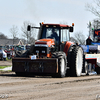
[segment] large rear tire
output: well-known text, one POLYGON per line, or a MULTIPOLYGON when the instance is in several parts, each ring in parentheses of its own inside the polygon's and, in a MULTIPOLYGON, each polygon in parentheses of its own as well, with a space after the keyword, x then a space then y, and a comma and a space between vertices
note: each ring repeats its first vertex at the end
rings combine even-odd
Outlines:
POLYGON ((66 76, 66 71, 67 67, 66 69, 67 64, 66 59, 66 54, 65 53, 60 51, 61 52, 56 52, 52 54, 52 58, 58 58, 58 73, 54 75, 53 76, 53 77, 57 77, 62 78, 66 76))
POLYGON ((70 72, 70 76, 75 76, 73 77, 81 76, 83 64, 83 51, 81 47, 77 46, 73 48, 71 55, 71 61, 70 72))

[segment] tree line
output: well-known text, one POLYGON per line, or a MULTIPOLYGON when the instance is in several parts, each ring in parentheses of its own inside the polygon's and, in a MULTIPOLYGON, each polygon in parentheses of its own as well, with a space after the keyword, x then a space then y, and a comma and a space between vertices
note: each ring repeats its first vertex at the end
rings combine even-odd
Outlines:
MULTIPOLYGON (((25 40, 27 44, 34 44, 36 37, 36 36, 38 33, 38 31, 36 29, 32 28, 30 32, 28 31, 27 30, 27 26, 30 25, 33 27, 35 27, 35 24, 33 23, 28 22, 30 21, 25 21, 24 23, 23 21, 23 26, 21 28, 22 34, 19 33, 19 30, 17 26, 16 25, 12 25, 11 29, 10 27, 10 32, 12 36, 13 41, 17 39, 21 39, 20 38, 25 40), (19 38, 18 35, 22 36, 19 38)), ((76 33, 75 33, 74 37, 71 37, 70 39, 71 41, 77 43, 75 42, 79 42, 79 44, 84 44, 85 43, 85 39, 84 41, 85 36, 84 36, 82 32, 78 32, 76 33), (82 37, 83 37, 84 37, 83 39, 82 37)), ((1 31, 0 33, 0 38, 3 39, 8 39, 7 35, 6 37, 5 34, 4 35, 1 31)), ((66 24, 62 22, 62 23, 59 24, 66 24)))
MULTIPOLYGON (((34 43, 36 35, 36 33, 35 29, 31 29, 33 30, 29 32, 27 30, 27 26, 30 25, 33 27, 34 25, 35 27, 35 24, 28 22, 30 21, 25 21, 24 23, 23 21, 23 26, 21 27, 22 35, 22 38, 25 39, 27 44, 29 44, 34 43)), ((10 32, 12 35, 13 40, 14 39, 18 39, 18 35, 21 35, 21 34, 19 34, 18 27, 14 25, 13 25, 11 29, 10 27, 10 32)))
MULTIPOLYGON (((19 30, 17 26, 16 25, 12 25, 12 26, 9 31, 10 31, 13 41, 17 39, 21 39, 19 38, 26 40, 26 43, 29 44, 33 43, 35 40, 36 34, 36 30, 34 29, 33 28, 31 32, 29 32, 27 31, 27 27, 28 25, 35 26, 35 24, 28 22, 30 21, 25 21, 24 23, 23 21, 23 26, 21 28, 22 33, 19 33, 19 30), (19 36, 20 34, 20 38, 19 36)), ((8 39, 8 38, 4 33, 0 32, 0 39, 8 39)))

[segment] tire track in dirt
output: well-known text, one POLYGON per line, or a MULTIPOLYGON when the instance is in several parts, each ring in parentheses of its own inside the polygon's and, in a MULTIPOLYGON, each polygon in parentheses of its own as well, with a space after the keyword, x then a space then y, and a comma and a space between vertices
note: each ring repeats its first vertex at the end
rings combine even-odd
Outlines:
POLYGON ((53 78, 46 76, 41 76, 31 77, 33 76, 25 77, 19 77, 14 74, 16 73, 11 72, 9 73, 4 73, 0 74, 0 94, 2 94, 4 93, 9 95, 9 100, 15 100, 13 99, 20 100, 48 100, 66 100, 67 97, 67 100, 75 100, 75 99, 79 100, 83 100, 84 96, 86 96, 86 99, 84 100, 92 100, 93 97, 95 99, 96 94, 99 94, 100 92, 100 88, 99 90, 100 84, 100 76, 87 76, 75 77, 57 78, 53 78), (92 99, 88 99, 88 97, 90 98, 92 99))

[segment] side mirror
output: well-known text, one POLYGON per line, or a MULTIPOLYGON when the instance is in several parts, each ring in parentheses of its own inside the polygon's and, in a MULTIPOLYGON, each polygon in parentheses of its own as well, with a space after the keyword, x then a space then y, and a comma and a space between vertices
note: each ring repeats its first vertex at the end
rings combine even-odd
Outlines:
POLYGON ((30 31, 31 30, 31 26, 29 24, 27 27, 27 31, 30 31))
POLYGON ((73 27, 69 27, 69 32, 73 32, 73 27))

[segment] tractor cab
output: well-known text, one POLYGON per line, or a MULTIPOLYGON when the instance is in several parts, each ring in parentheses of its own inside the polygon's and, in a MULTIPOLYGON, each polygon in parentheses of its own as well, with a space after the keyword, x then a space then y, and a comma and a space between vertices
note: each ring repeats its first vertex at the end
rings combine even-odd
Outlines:
MULTIPOLYGON (((45 57, 43 56, 51 58, 52 53, 56 51, 64 51, 66 54, 67 56, 68 50, 72 44, 69 40, 70 40, 70 33, 68 32, 73 32, 73 28, 74 24, 73 22, 72 26, 60 24, 47 24, 41 23, 43 24, 40 24, 39 30, 38 39, 35 43, 34 50, 34 54, 39 55, 39 57, 45 57)), ((28 30, 29 32, 31 28, 37 28, 35 27, 28 26, 28 30)))
POLYGON ((39 39, 43 39, 41 40, 46 39, 46 40, 50 39, 54 39, 55 45, 54 44, 55 48, 55 51, 63 51, 67 40, 68 42, 70 39, 70 32, 73 32, 73 28, 74 24, 71 26, 59 24, 41 24, 41 30, 39 34, 39 39))

